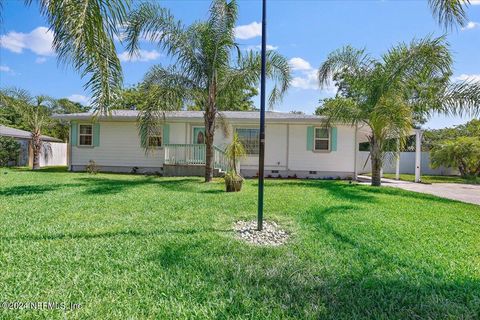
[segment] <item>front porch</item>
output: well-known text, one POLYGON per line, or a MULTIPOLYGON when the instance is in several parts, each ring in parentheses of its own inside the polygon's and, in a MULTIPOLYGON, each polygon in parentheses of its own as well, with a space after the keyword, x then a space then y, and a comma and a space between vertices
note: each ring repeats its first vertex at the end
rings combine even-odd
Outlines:
MULTIPOLYGON (((205 176, 206 152, 206 144, 166 144, 164 147, 164 161, 163 172, 164 176, 205 176)), ((213 165, 214 169, 214 176, 223 176, 228 168, 228 161, 225 156, 225 151, 219 147, 214 145, 214 161, 213 165)))

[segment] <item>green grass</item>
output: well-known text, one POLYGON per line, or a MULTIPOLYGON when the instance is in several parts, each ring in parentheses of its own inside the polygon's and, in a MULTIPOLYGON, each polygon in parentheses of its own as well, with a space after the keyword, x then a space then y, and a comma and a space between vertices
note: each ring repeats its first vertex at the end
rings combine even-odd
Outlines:
MULTIPOLYGON (((374 188, 337 181, 287 180, 267 180, 265 188, 265 217, 278 222, 293 234, 288 244, 277 248, 255 247, 236 240, 231 225, 239 219, 256 219, 257 181, 247 180, 242 193, 224 193, 221 181, 205 184, 198 178, 166 178, 105 174, 91 175, 80 173, 10 170, 0 168, 0 301, 35 301, 80 303, 81 309, 66 312, 67 319, 330 319, 434 319, 448 318, 477 319, 480 313, 480 209, 476 206, 392 188, 374 188)), ((0 310, 0 319, 64 319, 63 310, 0 310)))
MULTIPOLYGON (((480 179, 465 179, 459 176, 449 176, 427 175, 422 175, 420 180, 424 183, 430 183, 428 184, 437 183, 450 183, 471 184, 480 184, 480 179)), ((400 174, 400 180, 415 182, 415 174, 400 174)), ((395 174, 383 174, 384 178, 393 179, 395 178, 395 174)))

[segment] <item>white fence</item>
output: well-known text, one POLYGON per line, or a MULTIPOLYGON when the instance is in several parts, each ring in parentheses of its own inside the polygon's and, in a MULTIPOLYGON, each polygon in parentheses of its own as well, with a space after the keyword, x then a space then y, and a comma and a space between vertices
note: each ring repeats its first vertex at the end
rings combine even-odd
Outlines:
MULTIPOLYGON (((459 173, 455 168, 447 168, 441 167, 437 169, 432 169, 430 166, 430 152, 422 152, 421 161, 421 174, 430 175, 455 175, 459 173)), ((400 157, 400 174, 415 174, 415 152, 401 152, 400 157)), ((359 151, 357 159, 357 166, 359 174, 367 173, 371 173, 371 160, 369 157, 369 152, 365 151, 359 151)), ((391 153, 386 156, 383 168, 383 173, 396 173, 396 161, 394 155, 391 153)))
POLYGON ((47 142, 43 142, 42 145, 40 157, 40 167, 51 166, 67 166, 67 143, 47 142))

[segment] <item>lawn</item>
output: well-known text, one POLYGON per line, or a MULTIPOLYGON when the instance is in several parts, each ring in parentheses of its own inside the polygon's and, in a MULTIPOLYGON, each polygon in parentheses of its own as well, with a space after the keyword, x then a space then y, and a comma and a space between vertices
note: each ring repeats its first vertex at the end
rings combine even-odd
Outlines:
POLYGON ((390 319, 451 318, 474 319, 480 316, 480 209, 476 206, 392 188, 374 188, 337 181, 289 180, 267 180, 265 188, 265 217, 278 222, 293 234, 287 245, 280 247, 255 247, 236 240, 231 230, 234 222, 241 219, 255 219, 256 213, 257 181, 248 180, 242 193, 226 194, 220 181, 205 185, 200 178, 165 178, 127 175, 70 173, 55 170, 34 172, 0 169, 0 301, 79 303, 81 307, 75 310, 0 310, 0 318, 99 319, 349 319, 361 318, 390 319))
MULTIPOLYGON (((436 183, 450 183, 471 184, 480 184, 480 179, 465 179, 459 176, 450 176, 428 175, 422 175, 420 180, 424 183, 430 183, 428 184, 436 183)), ((415 182, 415 174, 400 174, 400 180, 415 182)), ((384 178, 393 179, 395 178, 395 174, 383 174, 384 178)))

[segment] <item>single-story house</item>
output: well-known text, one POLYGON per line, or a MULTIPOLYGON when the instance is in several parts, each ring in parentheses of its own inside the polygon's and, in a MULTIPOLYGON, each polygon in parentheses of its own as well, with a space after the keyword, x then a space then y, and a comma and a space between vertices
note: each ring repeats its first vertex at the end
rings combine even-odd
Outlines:
MULTIPOLYGON (((150 138, 149 142, 153 150, 147 152, 142 148, 137 124, 138 110, 114 110, 108 115, 101 115, 94 118, 92 113, 83 113, 55 115, 55 118, 70 121, 69 167, 71 171, 84 171, 90 161, 94 161, 100 171, 111 172, 157 172, 166 176, 185 175, 203 175, 205 166, 204 123, 203 111, 184 111, 166 112, 164 123, 156 136, 150 138)), ((266 112, 265 177, 334 178, 355 178, 357 173, 357 147, 361 132, 351 125, 336 124, 326 128, 324 118, 320 116, 277 112, 266 112)), ((240 161, 240 173, 246 177, 255 177, 258 171, 259 112, 243 112, 227 111, 222 113, 226 121, 227 133, 219 126, 216 131, 214 142, 215 148, 215 173, 220 174, 228 168, 224 153, 225 147, 231 140, 235 131, 246 148, 248 156, 240 161)))
MULTIPOLYGON (((42 135, 41 138, 42 144, 42 148, 40 152, 40 166, 65 165, 67 162, 66 155, 67 145, 60 139, 44 135, 42 135)), ((12 163, 12 165, 21 166, 32 166, 33 162, 33 154, 31 146, 31 134, 30 132, 2 125, 0 125, 0 136, 13 137, 20 145, 20 154, 16 163, 12 163)))

